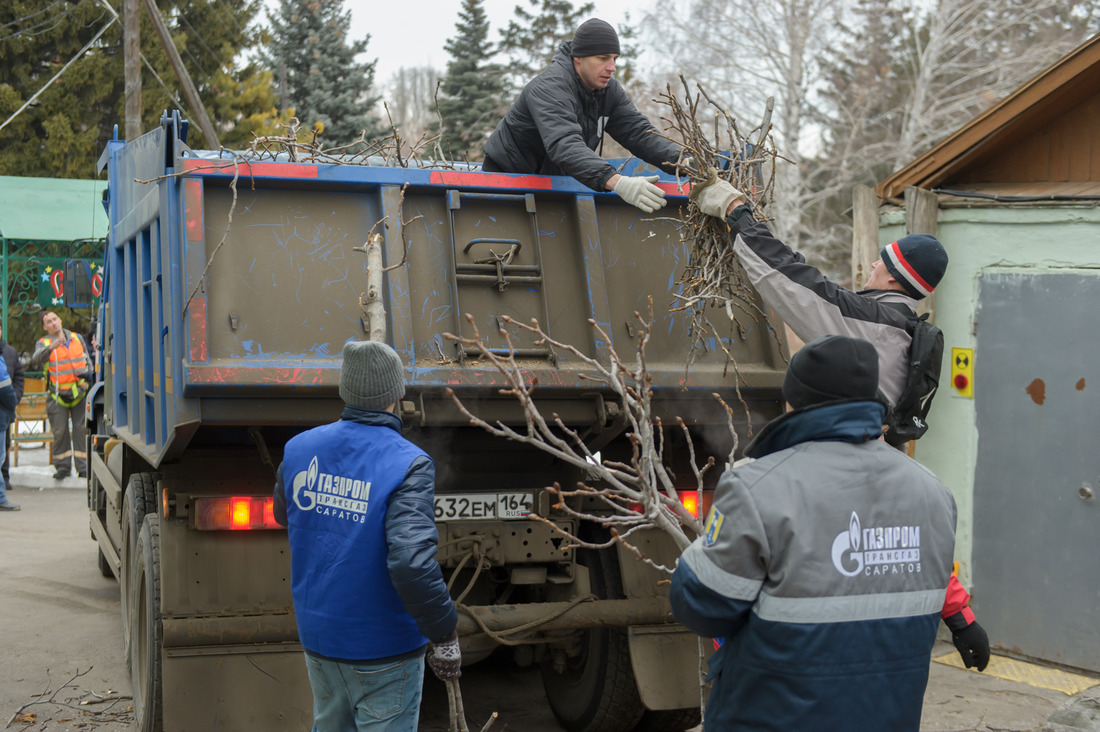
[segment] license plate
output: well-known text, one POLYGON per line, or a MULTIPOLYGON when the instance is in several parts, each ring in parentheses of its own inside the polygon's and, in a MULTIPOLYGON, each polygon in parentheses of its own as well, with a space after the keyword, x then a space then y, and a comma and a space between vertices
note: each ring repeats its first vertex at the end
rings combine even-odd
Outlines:
POLYGON ((533 495, 526 493, 489 493, 485 494, 436 495, 433 501, 436 521, 479 519, 519 519, 527 517, 533 510, 533 495))

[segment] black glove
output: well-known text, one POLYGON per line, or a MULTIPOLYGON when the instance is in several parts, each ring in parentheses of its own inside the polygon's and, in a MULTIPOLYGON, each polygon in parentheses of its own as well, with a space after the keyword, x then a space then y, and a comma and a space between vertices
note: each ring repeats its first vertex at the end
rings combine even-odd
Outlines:
POLYGON ((984 671, 990 659, 990 650, 988 637, 986 631, 975 621, 952 633, 953 642, 967 668, 976 667, 978 671, 984 671))
POLYGON ((443 641, 429 644, 426 660, 429 667, 438 678, 443 681, 460 678, 461 674, 461 653, 458 640, 457 631, 443 641))

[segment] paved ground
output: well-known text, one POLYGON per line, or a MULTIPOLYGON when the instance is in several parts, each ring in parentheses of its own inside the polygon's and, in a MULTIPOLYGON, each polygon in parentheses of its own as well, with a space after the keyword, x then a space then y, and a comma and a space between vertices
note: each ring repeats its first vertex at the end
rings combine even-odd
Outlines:
MULTIPOLYGON (((13 730, 128 730, 130 681, 122 658, 118 583, 99 574, 95 546, 89 535, 83 482, 75 478, 54 482, 43 450, 23 449, 18 467, 13 467, 11 500, 24 506, 21 512, 0 514, 0 617, 4 618, 0 680, 0 728, 19 712, 32 716, 10 723, 13 730)), ((1037 685, 1073 683, 1052 669, 1038 666, 1017 666, 1001 658, 1001 678, 932 662, 922 727, 925 732, 1100 732, 1100 685, 1070 694, 1037 685)), ((479 729, 493 710, 502 713, 496 731, 555 732, 559 730, 545 703, 537 671, 517 668, 505 655, 465 670, 462 682, 469 720, 479 729)), ((421 730, 447 730, 445 690, 435 679, 427 680, 421 730)), ((933 656, 951 659, 955 649, 947 642, 938 643, 933 656)))

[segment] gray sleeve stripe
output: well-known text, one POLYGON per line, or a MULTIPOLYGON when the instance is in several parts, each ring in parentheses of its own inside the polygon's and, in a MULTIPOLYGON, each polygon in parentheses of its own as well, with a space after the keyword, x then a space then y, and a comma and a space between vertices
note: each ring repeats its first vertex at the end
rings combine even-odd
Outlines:
POLYGON ((936 589, 884 594, 799 598, 779 597, 761 593, 753 610, 761 619, 777 622, 806 623, 841 622, 908 617, 941 612, 945 598, 945 589, 936 589))
POLYGON ((684 553, 681 558, 694 573, 703 584, 717 593, 731 599, 751 601, 756 599, 762 586, 762 580, 752 580, 726 571, 715 564, 704 552, 698 541, 690 546, 684 553))

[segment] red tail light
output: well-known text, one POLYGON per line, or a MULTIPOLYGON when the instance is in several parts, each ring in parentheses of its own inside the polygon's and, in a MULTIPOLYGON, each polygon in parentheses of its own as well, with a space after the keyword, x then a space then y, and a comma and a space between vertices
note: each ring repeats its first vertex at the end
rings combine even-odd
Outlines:
POLYGON ((697 493, 689 493, 685 492, 680 494, 680 500, 684 507, 693 517, 698 518, 699 516, 699 498, 697 493))
POLYGON ((283 528, 274 519, 273 497, 241 496, 232 497, 196 498, 194 502, 194 528, 201 530, 248 530, 279 529, 283 528))

